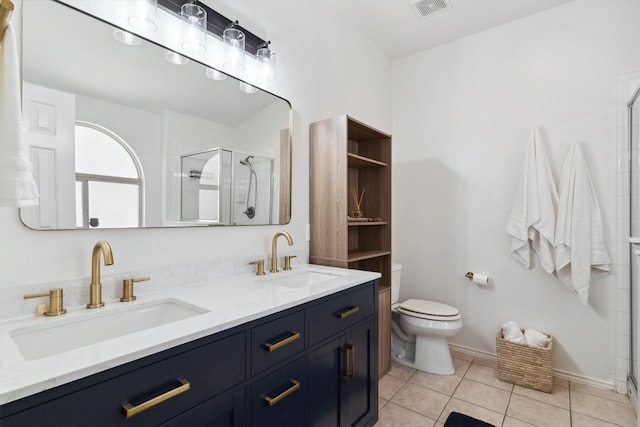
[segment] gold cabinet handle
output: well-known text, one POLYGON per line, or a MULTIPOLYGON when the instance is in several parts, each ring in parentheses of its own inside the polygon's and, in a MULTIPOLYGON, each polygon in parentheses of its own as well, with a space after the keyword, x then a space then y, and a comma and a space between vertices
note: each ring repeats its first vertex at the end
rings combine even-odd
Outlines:
POLYGON ((277 396, 272 398, 268 396, 264 397, 264 401, 268 406, 272 406, 276 404, 300 388, 301 386, 300 382, 295 380, 291 380, 292 386, 277 396))
POLYGON ((187 391, 190 389, 190 382, 185 379, 181 379, 178 381, 182 384, 175 388, 135 406, 128 402, 124 403, 122 406, 125 412, 127 418, 129 418, 140 413, 161 403, 187 391))
POLYGON ((340 319, 348 317, 358 312, 361 309, 357 306, 354 306, 354 307, 346 311, 336 313, 337 317, 342 318, 340 319))
POLYGON ((269 352, 274 351, 294 341, 295 341, 301 337, 300 333, 296 331, 291 331, 292 335, 278 342, 274 343, 265 343, 264 346, 269 352))
POLYGON ((345 355, 344 359, 345 361, 345 374, 342 378, 343 381, 348 382, 353 378, 355 370, 355 345, 351 344, 347 344, 343 351, 345 355))

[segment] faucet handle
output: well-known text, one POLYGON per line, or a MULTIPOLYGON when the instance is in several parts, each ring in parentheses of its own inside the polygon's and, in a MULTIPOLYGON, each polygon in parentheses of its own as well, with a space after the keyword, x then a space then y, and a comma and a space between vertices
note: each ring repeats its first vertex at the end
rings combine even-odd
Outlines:
POLYGON ((36 293, 26 294, 22 297, 25 299, 37 298, 42 297, 49 297, 49 309, 44 312, 44 316, 58 316, 66 313, 67 311, 63 306, 63 289, 59 288, 55 288, 48 291, 36 293))
POLYGON ((283 270, 292 270, 291 265, 291 259, 298 257, 295 255, 289 255, 284 257, 284 266, 283 270))
POLYGON ((134 288, 134 282, 149 281, 151 277, 142 277, 140 278, 132 278, 123 280, 123 295, 120 299, 121 302, 130 302, 136 300, 137 297, 133 294, 134 288))
POLYGON ((261 275, 265 275, 264 266, 264 260, 260 259, 262 260, 258 260, 250 262, 249 261, 249 265, 257 265, 257 270, 256 275, 263 276, 261 275))

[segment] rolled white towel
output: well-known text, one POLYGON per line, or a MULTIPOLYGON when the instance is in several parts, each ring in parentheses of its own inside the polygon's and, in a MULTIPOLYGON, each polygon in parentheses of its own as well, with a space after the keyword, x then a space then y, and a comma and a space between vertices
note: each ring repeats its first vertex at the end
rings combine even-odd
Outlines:
POLYGON ((527 344, 540 347, 547 347, 549 340, 548 336, 534 329, 528 328, 524 330, 524 335, 527 344))
POLYGON ((514 321, 508 321, 502 324, 503 338, 510 341, 521 343, 526 343, 526 339, 517 323, 514 321))

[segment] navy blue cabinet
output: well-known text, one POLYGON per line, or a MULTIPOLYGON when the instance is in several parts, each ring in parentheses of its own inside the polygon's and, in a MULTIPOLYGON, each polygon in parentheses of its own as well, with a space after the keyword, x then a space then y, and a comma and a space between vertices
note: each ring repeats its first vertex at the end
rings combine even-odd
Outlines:
POLYGON ((378 299, 377 281, 372 281, 233 328, 19 400, 0 406, 0 426, 6 427, 46 425, 70 427, 79 426, 105 427, 130 426, 195 427, 216 426, 286 427, 315 426, 372 426, 377 420, 377 313, 378 299))

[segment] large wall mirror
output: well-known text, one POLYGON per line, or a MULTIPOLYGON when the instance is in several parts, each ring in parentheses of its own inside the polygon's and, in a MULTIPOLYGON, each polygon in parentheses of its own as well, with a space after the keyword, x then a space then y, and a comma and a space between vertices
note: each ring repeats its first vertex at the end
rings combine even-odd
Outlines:
POLYGON ((161 46, 145 40, 132 46, 119 41, 117 28, 68 6, 52 1, 23 1, 23 122, 40 194, 40 205, 21 209, 21 219, 28 227, 39 230, 281 224, 289 223, 291 208, 291 107, 288 101, 223 74, 198 62, 171 53, 161 46))

